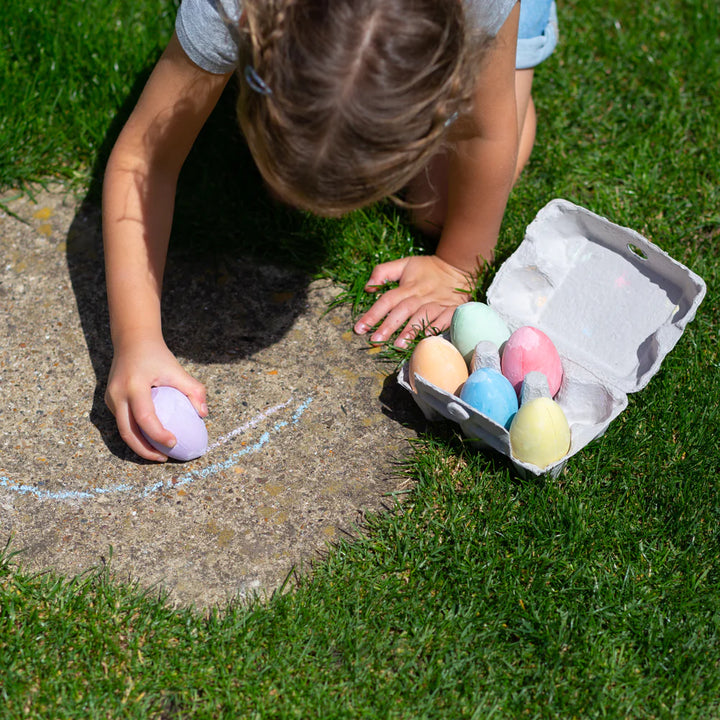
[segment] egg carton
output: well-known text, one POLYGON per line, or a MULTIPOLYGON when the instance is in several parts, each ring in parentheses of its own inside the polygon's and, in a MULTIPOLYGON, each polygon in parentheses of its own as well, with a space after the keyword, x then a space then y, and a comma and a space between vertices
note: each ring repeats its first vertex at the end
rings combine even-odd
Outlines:
POLYGON ((397 382, 410 392, 427 419, 446 418, 459 424, 465 436, 479 447, 489 447, 509 457, 521 476, 558 475, 568 460, 596 438, 602 436, 612 421, 628 406, 628 394, 643 390, 679 339, 688 323, 692 321, 706 291, 705 281, 641 235, 564 199, 551 200, 528 226, 523 242, 499 269, 487 293, 486 303, 501 316, 511 331, 529 324, 548 334, 561 356, 564 378, 555 399, 565 412, 571 431, 571 445, 565 456, 545 469, 513 458, 508 431, 457 397, 415 375, 417 393, 410 388, 408 362, 401 366, 397 382))

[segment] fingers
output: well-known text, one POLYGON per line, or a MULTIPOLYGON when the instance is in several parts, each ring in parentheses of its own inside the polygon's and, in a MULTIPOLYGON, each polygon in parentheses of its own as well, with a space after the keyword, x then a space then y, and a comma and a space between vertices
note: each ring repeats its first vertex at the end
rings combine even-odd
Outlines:
MULTIPOLYGON (((115 402, 109 390, 106 394, 106 403, 115 417, 119 433, 124 442, 137 454, 145 459, 157 462, 164 462, 168 459, 165 454, 154 448, 143 435, 131 409, 131 403, 123 401, 115 402)), ((150 404, 149 408, 140 400, 134 404, 149 437, 168 448, 175 445, 175 435, 164 429, 155 413, 150 394, 148 393, 150 404)))
POLYGON ((188 397, 196 411, 203 418, 207 416, 208 412, 208 408, 206 398, 206 390, 205 386, 190 375, 184 376, 173 381, 172 386, 179 390, 188 397))
POLYGON ((409 257, 404 257, 375 266, 365 286, 365 290, 370 292, 377 289, 390 282, 396 282, 400 280, 407 264, 410 259, 409 257))
POLYGON ((441 331, 449 326, 454 309, 469 298, 462 289, 469 284, 462 272, 434 256, 414 256, 396 260, 376 266, 366 286, 366 290, 377 289, 378 285, 397 280, 398 285, 379 296, 369 310, 357 320, 354 329, 357 334, 364 334, 375 328, 369 340, 379 343, 388 341, 391 336, 403 328, 394 343, 396 347, 403 348, 421 331, 441 331))
POLYGON ((182 368, 165 344, 163 338, 153 335, 146 337, 141 335, 123 344, 116 350, 111 367, 105 397, 106 404, 114 415, 121 436, 128 446, 140 456, 149 460, 162 461, 168 459, 163 451, 153 447, 152 443, 168 448, 175 447, 176 439, 172 432, 165 428, 156 414, 151 392, 153 387, 167 386, 175 388, 187 396, 200 417, 205 417, 208 413, 205 387, 182 368))
MULTIPOLYGON (((382 295, 370 309, 358 319, 353 330, 358 334, 364 334, 377 325, 380 321, 407 293, 402 292, 399 288, 393 288, 382 295)), ((374 292, 387 283, 400 281, 410 258, 404 257, 375 266, 365 286, 366 292, 374 292)), ((388 337, 384 331, 380 336, 371 338, 373 342, 384 342, 388 337)))
POLYGON ((422 306, 417 312, 410 317, 407 323, 402 331, 395 340, 394 346, 402 349, 406 348, 415 337, 419 335, 432 335, 443 331, 448 327, 453 314, 454 308, 448 308, 434 304, 422 306))
MULTIPOLYGON (((150 439, 161 445, 171 448, 176 444, 176 439, 173 433, 165 428, 157 416, 150 392, 143 392, 130 397, 129 402, 129 408, 131 417, 138 431, 145 434, 149 440, 150 439)), ((133 424, 131 420, 131 429, 133 424)))
MULTIPOLYGON (((364 334, 377 325, 384 317, 388 316, 394 308, 398 309, 399 303, 405 298, 405 292, 399 288, 394 288, 381 295, 367 312, 360 317, 355 326, 354 329, 357 334, 364 334)), ((391 323, 384 322, 382 326, 375 331, 371 337, 371 342, 384 342, 397 328, 402 323, 402 319, 397 322, 391 332, 389 328, 397 318, 397 314, 391 323)))
POLYGON ((387 339, 404 324, 404 327, 393 343, 396 348, 405 349, 417 335, 431 335, 442 331, 448 326, 453 310, 434 303, 421 305, 416 311, 405 318, 406 313, 396 311, 405 309, 401 306, 392 311, 377 331, 384 333, 384 325, 388 325, 388 331, 387 339))
MULTIPOLYGON (((115 417, 119 433, 126 444, 140 456, 148 460, 163 462, 167 460, 167 456, 151 444, 149 440, 168 448, 175 447, 176 439, 172 432, 164 428, 156 414, 149 385, 140 390, 128 391, 126 396, 111 383, 108 387, 105 398, 107 405, 115 417)), ((175 387, 187 396, 198 414, 202 417, 208 416, 205 386, 186 373, 181 373, 170 380, 155 383, 159 385, 167 385, 175 387)))
POLYGON ((432 333, 441 331, 449 325, 455 307, 449 308, 438 303, 425 303, 422 298, 414 296, 404 298, 400 301, 396 301, 400 288, 385 293, 365 315, 371 318, 378 317, 377 322, 384 318, 379 326, 372 334, 370 340, 379 343, 388 341, 399 329, 403 328, 394 342, 394 346, 403 349, 420 333, 432 333))

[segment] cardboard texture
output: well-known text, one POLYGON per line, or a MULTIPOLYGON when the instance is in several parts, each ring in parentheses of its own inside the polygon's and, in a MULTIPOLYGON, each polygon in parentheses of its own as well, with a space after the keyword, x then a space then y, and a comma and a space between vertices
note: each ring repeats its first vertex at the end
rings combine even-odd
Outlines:
MULTIPOLYGON (((545 469, 512 458, 508 431, 457 398, 416 376, 415 400, 428 419, 446 418, 459 424, 464 434, 481 447, 490 447, 510 458, 521 475, 558 475, 569 458, 604 433, 608 426, 628 405, 628 395, 645 387, 694 317, 707 289, 702 279, 638 233, 614 223, 566 200, 556 199, 545 205, 527 229, 525 238, 513 255, 501 266, 488 291, 486 301, 506 322, 511 331, 528 324, 548 334, 561 356, 565 378, 555 399, 566 414, 571 430, 571 445, 567 455, 545 469)), ((401 369, 397 381, 410 392, 407 362, 401 369)))

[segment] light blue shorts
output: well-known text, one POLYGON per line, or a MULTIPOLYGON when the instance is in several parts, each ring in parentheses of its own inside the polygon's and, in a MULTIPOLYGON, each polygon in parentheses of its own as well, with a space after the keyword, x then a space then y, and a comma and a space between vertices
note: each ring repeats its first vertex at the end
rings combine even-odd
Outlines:
POLYGON ((556 5, 554 0, 521 0, 516 61, 516 69, 522 69, 533 68, 549 57, 556 47, 559 35, 556 5))

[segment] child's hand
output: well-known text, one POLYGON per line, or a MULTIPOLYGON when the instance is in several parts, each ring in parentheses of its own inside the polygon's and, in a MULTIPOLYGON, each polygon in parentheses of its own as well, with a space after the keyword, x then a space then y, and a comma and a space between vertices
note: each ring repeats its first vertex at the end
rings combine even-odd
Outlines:
POLYGON ((405 323, 404 328, 393 344, 403 349, 422 329, 442 331, 448 327, 455 308, 470 299, 469 293, 474 279, 436 256, 407 257, 377 265, 373 270, 365 288, 369 293, 390 282, 399 282, 399 286, 382 294, 370 309, 357 322, 354 329, 357 334, 365 334, 382 321, 370 338, 372 342, 385 342, 405 323))
POLYGON ((204 386, 192 377, 182 368, 163 342, 151 339, 142 341, 135 341, 126 348, 116 348, 105 396, 106 404, 115 416, 120 435, 130 448, 145 459, 163 462, 168 458, 149 444, 140 431, 140 427, 155 441, 168 447, 174 446, 176 441, 174 435, 163 427, 155 412, 151 396, 151 387, 165 385, 175 387, 186 395, 202 417, 207 416, 206 395, 204 386))

